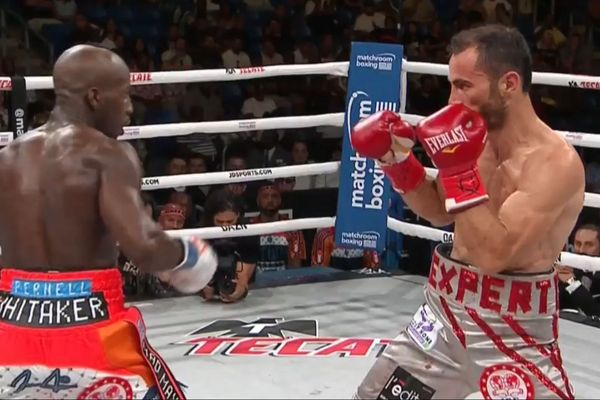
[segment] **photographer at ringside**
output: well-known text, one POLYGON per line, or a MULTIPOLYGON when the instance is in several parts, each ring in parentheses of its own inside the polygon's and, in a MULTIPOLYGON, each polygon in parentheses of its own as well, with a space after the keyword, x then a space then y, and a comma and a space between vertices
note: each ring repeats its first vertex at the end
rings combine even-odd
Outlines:
MULTIPOLYGON (((232 303, 243 299, 247 296, 250 283, 254 275, 259 248, 259 239, 256 235, 248 237, 232 237, 207 240, 216 252, 219 260, 217 270, 210 283, 201 292, 202 297, 208 300, 220 300, 226 303, 232 303)), ((236 196, 230 191, 225 189, 219 189, 209 195, 205 203, 204 218, 204 227, 220 226, 235 229, 245 229, 240 203, 236 196)))

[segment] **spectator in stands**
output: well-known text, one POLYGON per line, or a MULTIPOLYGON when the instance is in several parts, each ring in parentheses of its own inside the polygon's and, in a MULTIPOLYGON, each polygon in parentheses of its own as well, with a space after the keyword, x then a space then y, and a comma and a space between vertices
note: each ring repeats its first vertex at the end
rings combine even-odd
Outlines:
POLYGON ((354 31, 359 32, 369 33, 373 32, 376 28, 384 28, 385 16, 383 13, 377 12, 375 10, 375 3, 371 0, 365 0, 363 3, 364 8, 362 13, 356 18, 354 25, 354 31))
MULTIPOLYGON (((229 303, 241 300, 247 296, 250 284, 254 277, 260 244, 257 236, 247 236, 222 239, 215 239, 209 241, 219 256, 220 263, 227 262, 227 256, 233 255, 236 271, 235 288, 231 294, 217 293, 217 279, 213 279, 209 285, 202 290, 201 295, 207 300, 219 299, 223 302, 229 303)), ((207 227, 218 226, 233 226, 244 224, 242 217, 243 213, 237 198, 229 191, 222 189, 210 194, 206 202, 203 226, 207 227)), ((220 274, 218 269, 215 275, 220 274)), ((220 264, 219 267, 224 267, 220 264)))
POLYGON ((587 74, 591 72, 592 54, 592 50, 584 44, 581 35, 575 32, 574 32, 569 35, 568 41, 562 45, 558 52, 558 63, 559 71, 564 73, 579 74, 587 74))
POLYGON ((421 26, 425 26, 431 24, 435 20, 436 16, 436 11, 434 6, 431 0, 406 0, 402 2, 402 6, 403 20, 415 22, 421 26))
POLYGON ((166 175, 177 175, 186 174, 188 168, 187 161, 185 157, 181 155, 176 155, 171 158, 167 164, 165 169, 166 175))
MULTIPOLYGON (((306 258, 306 249, 304 237, 302 231, 292 231, 260 236, 260 250, 257 265, 258 272, 276 271, 285 270, 283 269, 301 267, 306 258)), ((279 213, 282 201, 280 192, 275 187, 272 182, 263 182, 258 190, 257 203, 259 214, 257 217, 251 218, 250 223, 261 223, 279 221, 289 219, 284 215, 279 213)))
POLYGON ((29 19, 28 26, 34 31, 39 32, 44 25, 51 24, 72 23, 77 12, 77 3, 73 0, 25 0, 24 3, 26 19, 29 19))
POLYGON ((116 45, 116 41, 118 33, 118 29, 115 20, 111 18, 107 22, 105 27, 101 34, 101 41, 99 42, 99 46, 106 48, 110 50, 114 50, 117 46, 116 45))
POLYGON ((100 41, 100 34, 101 32, 98 26, 89 22, 87 18, 82 14, 78 13, 74 18, 74 24, 73 29, 71 32, 71 44, 81 44, 96 43, 100 41))
POLYGON ((173 202, 169 202, 162 207, 159 216, 158 221, 161 226, 164 230, 172 230, 181 229, 184 227, 185 217, 185 210, 183 206, 177 203, 173 202))
POLYGON ((438 80, 436 76, 427 74, 420 75, 420 85, 413 97, 410 103, 410 107, 413 112, 420 115, 428 115, 441 108, 445 104, 446 99, 440 89, 438 80))
POLYGON ((242 48, 242 42, 239 37, 235 37, 229 41, 230 45, 226 51, 222 53, 222 60, 224 68, 233 68, 250 67, 251 65, 250 59, 248 55, 242 48))
POLYGON ((303 64, 307 63, 316 62, 315 55, 316 57, 316 50, 311 42, 308 38, 303 38, 295 48, 293 54, 295 64, 303 64))
MULTIPOLYGON (((566 308, 579 310, 588 315, 596 315, 600 316, 600 304, 592 298, 592 295, 596 295, 600 294, 600 273, 596 272, 586 272, 569 266, 559 265, 557 268, 560 282, 561 308, 566 308)), ((597 257, 600 256, 600 226, 593 224, 587 224, 581 226, 575 230, 573 245, 575 253, 584 255, 597 257)))
POLYGON ((175 42, 175 46, 169 49, 162 53, 161 58, 163 65, 163 70, 184 70, 191 69, 192 65, 192 60, 191 56, 187 52, 187 43, 183 37, 179 37, 175 42))
POLYGON ((269 38, 264 38, 262 44, 261 55, 261 59, 262 65, 268 66, 269 65, 278 65, 283 64, 283 58, 281 54, 277 52, 273 43, 269 38))
POLYGON ((318 229, 314 238, 312 249, 311 266, 326 266, 344 270, 360 270, 364 268, 372 270, 379 269, 380 260, 377 252, 369 250, 346 248, 339 247, 335 245, 335 227, 318 229))
MULTIPOLYGON (((293 165, 299 165, 313 163, 315 162, 309 158, 308 143, 301 139, 297 139, 292 143, 292 147, 291 156, 293 165)), ((295 180, 293 190, 307 190, 315 188, 315 181, 316 175, 310 176, 301 176, 295 177, 295 180)))
MULTIPOLYGON (((322 174, 317 176, 315 182, 315 188, 335 188, 339 187, 339 170, 335 172, 330 174, 322 174)), ((330 161, 340 161, 342 152, 341 145, 336 146, 331 153, 330 161)))
POLYGON ((137 38, 134 43, 133 48, 131 52, 132 63, 137 72, 149 72, 155 70, 154 65, 154 61, 151 59, 146 47, 146 41, 140 38, 137 38))
MULTIPOLYGON (((188 173, 193 174, 199 174, 204 173, 208 171, 208 159, 204 155, 196 153, 192 153, 188 160, 188 173)), ((203 207, 208 193, 211 187, 207 186, 189 186, 186 191, 191 195, 192 200, 192 204, 197 207, 203 207)))
POLYGON ((503 23, 499 18, 505 21, 507 17, 512 20, 513 11, 512 7, 508 0, 483 0, 482 5, 485 10, 486 16, 485 22, 490 24, 493 23, 503 23))
POLYGON ((249 167, 252 168, 261 168, 282 166, 291 164, 291 157, 288 151, 287 151, 279 144, 277 132, 271 130, 259 132, 259 140, 255 147, 248 149, 246 160, 249 167))
POLYGON ((168 204, 174 204, 183 210, 184 215, 183 228, 188 229, 197 227, 200 219, 199 211, 193 201, 191 194, 191 187, 187 187, 183 190, 177 188, 173 191, 171 191, 168 200, 168 204))
POLYGON ((255 82, 247 85, 247 96, 243 103, 241 112, 243 117, 248 119, 269 117, 272 113, 276 111, 277 107, 272 98, 265 96, 264 83, 260 82, 255 82))

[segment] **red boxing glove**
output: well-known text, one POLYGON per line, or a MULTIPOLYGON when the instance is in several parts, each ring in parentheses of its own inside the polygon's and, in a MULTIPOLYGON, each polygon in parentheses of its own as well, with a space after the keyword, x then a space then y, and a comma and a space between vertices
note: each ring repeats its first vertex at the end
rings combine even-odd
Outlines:
POLYGON ((425 178, 425 169, 414 156, 411 150, 416 141, 414 128, 392 111, 380 111, 358 122, 352 130, 351 139, 352 147, 362 156, 374 159, 390 180, 394 189, 403 194, 415 189, 425 178), (384 163, 383 158, 387 159, 384 163))
POLYGON ((481 178, 477 164, 478 159, 484 148, 487 136, 487 126, 481 115, 461 104, 453 104, 447 106, 423 120, 416 126, 417 136, 428 155, 438 169, 445 195, 445 207, 447 212, 451 213, 461 211, 485 202, 489 198, 481 178))

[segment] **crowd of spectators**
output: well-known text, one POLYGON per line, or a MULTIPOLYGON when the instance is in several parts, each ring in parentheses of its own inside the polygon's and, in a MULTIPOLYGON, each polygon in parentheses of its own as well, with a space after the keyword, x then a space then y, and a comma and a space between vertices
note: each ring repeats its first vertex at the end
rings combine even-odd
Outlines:
MULTIPOLYGON (((116 51, 128 64, 132 72, 164 71, 348 61, 351 41, 372 41, 403 44, 408 60, 448 63, 447 45, 453 33, 484 23, 498 23, 517 27, 529 41, 536 71, 599 75, 600 0, 557 0, 548 3, 529 0, 191 0, 26 0, 12 4, 26 18, 29 28, 46 37, 59 50, 78 43, 91 43, 116 51)), ((134 114, 132 124, 139 125, 188 121, 211 121, 329 113, 343 111, 346 93, 346 78, 323 76, 304 76, 221 83, 198 83, 133 86, 134 114)), ((306 129, 262 131, 215 135, 197 133, 180 137, 133 141, 147 177, 291 165, 340 160, 342 129, 323 127, 306 129)), ((294 217, 294 209, 286 207, 286 200, 303 192, 338 188, 338 174, 206 187, 192 187, 153 191, 143 194, 149 211, 166 230, 217 225, 205 208, 211 197, 229 193, 237 203, 235 223, 274 221, 294 217)), ((382 266, 382 255, 334 247, 332 228, 313 232, 291 232, 259 237, 252 274, 311 265, 331 265, 346 269, 375 268, 382 266)), ((598 91, 534 85, 531 94, 537 113, 551 126, 560 130, 598 132, 600 95, 598 91)), ((449 87, 445 78, 431 75, 409 74, 407 112, 427 116, 447 102, 449 87)), ((573 251, 600 256, 597 226, 600 220, 597 209, 586 209, 578 226, 587 224, 587 230, 573 232, 573 251), (593 243, 591 232, 595 232, 596 247, 578 247, 582 234, 593 243)), ((30 92, 31 128, 43 123, 52 105, 51 92, 30 92)), ((123 268, 129 275, 128 287, 133 291, 148 290, 157 296, 170 292, 154 279, 141 280, 130 263, 123 259, 123 268)), ((596 150, 578 149, 586 165, 588 192, 600 192, 600 167, 596 150)), ((592 294, 600 295, 600 281, 592 275, 582 275, 565 268, 560 276, 567 286, 575 279, 592 294)), ((8 122, 7 99, 3 94, 0 98, 0 129, 6 130, 8 122)), ((0 65, 3 75, 14 73, 14 61, 7 57, 0 65)), ((399 251, 410 254, 410 247, 399 251)))

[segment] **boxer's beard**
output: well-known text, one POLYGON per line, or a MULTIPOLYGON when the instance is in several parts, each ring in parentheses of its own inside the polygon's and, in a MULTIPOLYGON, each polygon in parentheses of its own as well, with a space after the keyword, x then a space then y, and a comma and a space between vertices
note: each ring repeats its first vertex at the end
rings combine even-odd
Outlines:
POLYGON ((491 85, 488 101, 480 106, 480 112, 483 116, 489 130, 497 130, 503 127, 506 121, 507 109, 506 101, 502 97, 495 86, 496 85, 491 85))

